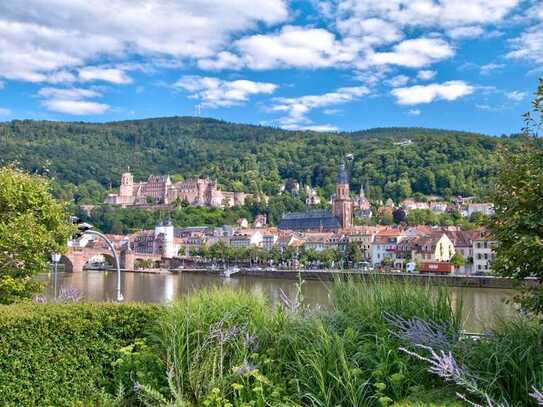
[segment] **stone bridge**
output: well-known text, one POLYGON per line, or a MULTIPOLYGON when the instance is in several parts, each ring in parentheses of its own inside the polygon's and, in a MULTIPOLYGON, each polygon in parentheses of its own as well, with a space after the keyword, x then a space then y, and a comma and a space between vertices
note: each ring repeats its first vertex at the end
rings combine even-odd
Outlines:
MULTIPOLYGON (((67 253, 62 257, 61 261, 64 265, 66 272, 81 272, 90 259, 101 254, 106 260, 106 261, 114 267, 115 263, 110 249, 106 247, 70 247, 67 253)), ((121 269, 126 270, 134 270, 136 261, 152 261, 154 266, 160 266, 167 259, 163 259, 161 255, 142 253, 135 253, 131 250, 115 248, 119 259, 121 269)))

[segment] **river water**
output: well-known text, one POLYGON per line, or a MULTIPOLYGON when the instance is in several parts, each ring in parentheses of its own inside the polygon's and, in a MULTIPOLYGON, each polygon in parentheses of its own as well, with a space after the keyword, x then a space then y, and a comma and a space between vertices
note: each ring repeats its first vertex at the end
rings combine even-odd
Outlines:
MULTIPOLYGON (((285 279, 240 276, 226 279, 210 274, 187 273, 157 274, 124 272, 122 276, 122 291, 126 301, 137 301, 153 303, 168 303, 202 288, 222 286, 243 289, 249 292, 267 297, 272 304, 280 302, 280 288, 292 298, 296 292, 296 281, 285 279)), ((451 300, 455 303, 461 299, 464 305, 465 329, 469 331, 480 331, 493 324, 496 311, 509 309, 509 305, 504 305, 504 300, 512 298, 513 290, 478 288, 450 288, 451 300)), ((93 301, 115 301, 116 273, 109 271, 89 271, 78 273, 58 272, 57 292, 62 288, 78 288, 85 299, 93 301)), ((329 292, 330 282, 313 281, 307 280, 303 287, 304 300, 310 305, 320 305, 325 306, 329 304, 329 292)), ((54 298, 54 272, 38 276, 40 280, 47 282, 45 295, 50 298, 54 298)))

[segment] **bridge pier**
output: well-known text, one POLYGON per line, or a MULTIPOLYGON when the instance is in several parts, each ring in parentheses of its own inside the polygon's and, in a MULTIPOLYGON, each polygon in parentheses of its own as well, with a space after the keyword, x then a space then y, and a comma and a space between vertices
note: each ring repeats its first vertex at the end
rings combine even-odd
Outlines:
POLYGON ((130 250, 125 250, 121 252, 120 258, 121 268, 127 270, 134 270, 135 262, 135 257, 132 251, 130 250))

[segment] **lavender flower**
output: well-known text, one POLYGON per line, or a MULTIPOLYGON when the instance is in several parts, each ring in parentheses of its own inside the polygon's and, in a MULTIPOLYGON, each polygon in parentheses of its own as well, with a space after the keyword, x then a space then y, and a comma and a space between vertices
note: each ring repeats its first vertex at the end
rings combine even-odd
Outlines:
POLYGON ((239 375, 246 375, 251 373, 257 369, 256 365, 255 365, 244 359, 244 360, 240 366, 233 369, 234 373, 238 374, 239 375))
POLYGON ((415 317, 407 320, 400 316, 389 314, 385 314, 385 318, 395 329, 392 333, 401 339, 413 345, 421 345, 430 347, 434 349, 440 349, 445 350, 451 348, 451 343, 446 333, 447 329, 446 325, 420 319, 415 317))
MULTIPOLYGON (((476 381, 465 368, 459 366, 451 352, 445 352, 441 349, 438 354, 430 346, 420 345, 414 345, 431 353, 429 357, 423 356, 415 352, 410 351, 404 348, 398 349, 412 356, 429 364, 428 371, 441 377, 446 381, 452 382, 465 389, 470 393, 482 398, 486 400, 486 407, 506 407, 508 404, 496 404, 484 391, 480 389, 476 381)), ((467 402, 474 407, 483 407, 468 400, 464 395, 457 393, 458 397, 467 402)))
POLYGON ((234 325, 228 328, 223 328, 224 324, 224 320, 221 320, 216 323, 210 326, 209 331, 209 336, 213 339, 217 339, 220 344, 224 344, 234 337, 238 335, 241 329, 238 325, 234 325))
POLYGON ((58 301, 61 302, 79 302, 83 298, 80 290, 76 288, 61 288, 59 294, 58 301))
POLYGON ((288 296, 283 290, 284 289, 280 289, 280 298, 283 305, 287 310, 293 313, 294 313, 298 312, 301 307, 301 304, 299 300, 299 296, 298 295, 293 299, 291 300, 288 296))
POLYGON ((256 344, 257 336, 255 332, 253 331, 254 332, 245 331, 245 333, 243 337, 243 343, 245 348, 250 348, 251 346, 256 344))
POLYGON ((33 298, 33 301, 38 304, 46 304, 48 301, 47 297, 46 297, 42 295, 38 295, 33 298))
POLYGON ((402 351, 421 360, 428 362, 429 366, 427 370, 431 373, 437 374, 445 380, 454 382, 458 384, 463 381, 466 373, 457 363, 451 352, 446 353, 441 349, 438 354, 431 348, 427 346, 419 345, 418 346, 429 351, 431 355, 430 357, 425 357, 404 348, 398 348, 402 351))
POLYGON ((536 400, 539 406, 543 406, 543 392, 534 387, 533 388, 533 393, 530 393, 529 395, 536 400))

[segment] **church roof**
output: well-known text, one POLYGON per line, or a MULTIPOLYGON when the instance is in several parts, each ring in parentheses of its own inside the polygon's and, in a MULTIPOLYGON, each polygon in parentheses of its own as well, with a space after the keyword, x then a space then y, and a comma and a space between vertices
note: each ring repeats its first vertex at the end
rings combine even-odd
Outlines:
POLYGON ((341 226, 338 218, 333 215, 330 211, 324 210, 310 210, 312 211, 298 212, 293 212, 283 215, 278 225, 279 229, 298 230, 333 230, 341 228, 341 226))

